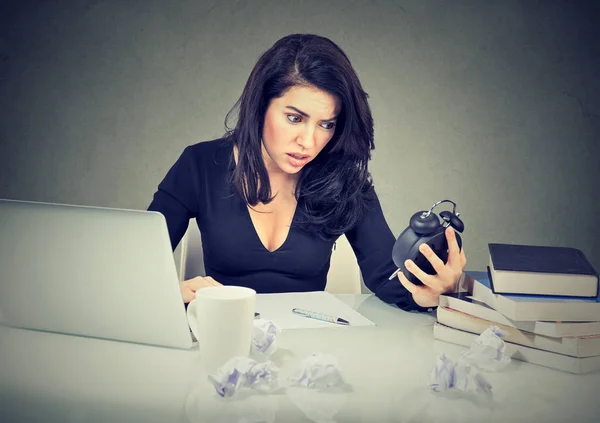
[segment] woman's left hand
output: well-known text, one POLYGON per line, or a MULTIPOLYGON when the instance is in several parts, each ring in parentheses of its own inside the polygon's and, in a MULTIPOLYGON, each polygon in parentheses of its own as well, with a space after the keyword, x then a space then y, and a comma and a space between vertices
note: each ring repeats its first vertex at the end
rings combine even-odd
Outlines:
POLYGON ((450 292, 456 292, 464 268, 466 264, 466 257, 463 250, 459 248, 455 233, 453 227, 449 227, 445 230, 448 246, 448 259, 446 264, 435 254, 427 244, 421 244, 419 250, 431 264, 437 275, 432 275, 426 274, 411 260, 406 260, 404 264, 407 270, 410 272, 424 284, 422 285, 416 285, 409 281, 402 272, 398 272, 398 277, 403 286, 411 293, 415 302, 422 307, 434 307, 439 305, 439 295, 450 292))

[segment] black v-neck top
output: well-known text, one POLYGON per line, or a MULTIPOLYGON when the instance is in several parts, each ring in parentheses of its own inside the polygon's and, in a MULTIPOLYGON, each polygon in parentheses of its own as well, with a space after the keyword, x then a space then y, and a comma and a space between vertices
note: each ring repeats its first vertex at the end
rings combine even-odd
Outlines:
MULTIPOLYGON (((160 183, 148 210, 160 212, 165 216, 173 250, 178 245, 187 228, 189 219, 196 218, 201 234, 206 275, 225 285, 235 285, 253 288, 257 293, 300 292, 324 290, 334 242, 321 239, 317 234, 308 233, 297 226, 297 206, 287 238, 277 250, 271 252, 265 248, 256 231, 246 204, 241 196, 229 181, 230 172, 235 165, 233 159, 233 143, 223 138, 188 146, 160 183)), ((395 238, 386 222, 374 189, 372 189, 374 207, 364 216, 354 228, 345 234, 356 255, 366 286, 385 302, 396 304, 404 310, 424 310, 413 301, 412 296, 395 277, 391 282, 387 279, 396 269, 391 256, 395 238)))

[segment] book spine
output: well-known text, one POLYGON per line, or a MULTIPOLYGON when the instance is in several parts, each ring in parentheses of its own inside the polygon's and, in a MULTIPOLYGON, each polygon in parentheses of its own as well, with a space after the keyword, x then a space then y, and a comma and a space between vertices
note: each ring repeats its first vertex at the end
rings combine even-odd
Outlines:
MULTIPOLYGON (((575 374, 579 374, 588 373, 600 369, 600 356, 584 358, 577 358, 563 355, 506 342, 506 347, 505 354, 516 360, 522 361, 575 374)), ((468 347, 478 337, 476 335, 447 327, 438 323, 434 324, 434 338, 440 340, 468 347)))
POLYGON ((582 339, 576 337, 564 338, 552 338, 524 331, 492 321, 488 321, 462 313, 442 308, 438 308, 437 313, 438 322, 450 327, 479 335, 489 327, 495 325, 507 333, 505 341, 542 350, 575 357, 587 357, 600 355, 600 343, 595 342, 594 338, 582 339))

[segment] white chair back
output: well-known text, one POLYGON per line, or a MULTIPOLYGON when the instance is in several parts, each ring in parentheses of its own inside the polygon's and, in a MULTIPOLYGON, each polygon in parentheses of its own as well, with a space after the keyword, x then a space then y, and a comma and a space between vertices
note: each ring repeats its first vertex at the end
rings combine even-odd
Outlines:
MULTIPOLYGON (((328 276, 325 290, 332 293, 339 294, 357 294, 369 292, 362 281, 361 273, 354 253, 346 237, 343 235, 336 241, 335 248, 332 254, 328 276)), ((195 219, 190 219, 187 231, 181 241, 181 255, 179 271, 179 276, 181 281, 190 279, 197 276, 205 276, 202 247, 201 235, 195 219)))
POLYGON ((206 276, 204 265, 204 260, 203 256, 201 235, 195 218, 189 220, 188 228, 180 243, 181 249, 181 255, 179 271, 179 277, 180 281, 188 280, 197 276, 206 276))
POLYGON ((362 278, 355 254, 347 238, 343 234, 336 240, 330 261, 330 268, 327 277, 327 282, 325 290, 334 294, 360 294, 361 290, 362 278))

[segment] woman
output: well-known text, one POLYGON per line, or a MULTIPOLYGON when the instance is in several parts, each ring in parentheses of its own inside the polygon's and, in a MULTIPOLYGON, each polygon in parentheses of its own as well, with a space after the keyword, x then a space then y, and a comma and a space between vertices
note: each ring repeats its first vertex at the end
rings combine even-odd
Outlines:
POLYGON ((188 146, 160 184, 149 209, 165 215, 173 249, 178 244, 186 230, 190 217, 197 220, 202 236, 206 277, 199 277, 180 283, 184 302, 190 302, 199 288, 219 284, 248 286, 260 293, 324 290, 331 252, 335 241, 340 234, 345 234, 355 252, 366 286, 384 301, 396 304, 404 310, 425 310, 438 304, 440 294, 455 289, 466 261, 457 244, 453 230, 448 228, 449 259, 445 265, 430 249, 421 250, 437 271, 437 275, 427 275, 411 262, 404 264, 424 285, 414 285, 399 271, 397 280, 387 280, 396 268, 391 257, 395 238, 385 220, 367 168, 374 147, 372 117, 367 97, 349 60, 342 50, 330 40, 316 35, 294 34, 281 39, 262 55, 253 69, 240 98, 226 119, 226 125, 233 111, 237 109, 237 123, 220 139, 188 146))

